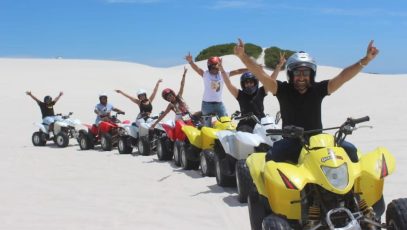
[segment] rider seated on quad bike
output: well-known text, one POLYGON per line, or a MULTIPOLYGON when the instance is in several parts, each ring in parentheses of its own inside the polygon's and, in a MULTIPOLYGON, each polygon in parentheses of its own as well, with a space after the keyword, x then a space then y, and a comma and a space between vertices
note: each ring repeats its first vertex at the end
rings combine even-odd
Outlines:
POLYGON ((97 116, 95 121, 95 125, 97 125, 102 121, 108 121, 111 119, 110 115, 111 111, 114 111, 120 114, 126 114, 121 110, 108 103, 108 99, 107 94, 103 93, 99 95, 99 99, 100 103, 95 106, 95 110, 94 111, 97 116))
POLYGON ((139 89, 137 92, 137 98, 131 96, 127 94, 120 90, 114 90, 118 93, 128 98, 133 102, 139 106, 140 112, 137 117, 136 120, 143 119, 145 120, 149 118, 153 109, 152 104, 153 101, 157 92, 159 85, 162 81, 162 79, 159 79, 156 84, 150 97, 147 97, 147 91, 143 89, 139 89))
MULTIPOLYGON (((279 102, 281 114, 283 122, 283 127, 290 125, 302 127, 306 130, 322 129, 321 108, 322 102, 326 95, 330 95, 337 90, 346 82, 350 80, 360 72, 370 61, 374 59, 379 52, 373 44, 373 41, 370 42, 367 49, 366 56, 361 59, 357 62, 341 71, 337 76, 329 80, 325 80, 320 82, 315 82, 317 66, 315 61, 309 54, 302 51, 295 53, 288 58, 286 65, 288 82, 282 82, 269 77, 260 66, 245 53, 244 45, 243 41, 239 39, 238 43, 234 50, 235 53, 248 68, 269 91, 276 96, 279 102)), ((266 156, 266 160, 272 160, 277 162, 288 161, 297 163, 302 145, 298 139, 286 138, 274 143, 273 147, 266 156)), ((357 162, 358 160, 357 151, 355 146, 349 142, 343 141, 340 145, 344 148, 352 161, 357 162)))
MULTIPOLYGON (((232 84, 229 77, 223 68, 222 61, 220 61, 219 65, 222 76, 226 86, 231 94, 235 97, 239 104, 240 109, 242 117, 252 114, 256 116, 259 121, 261 118, 265 117, 264 108, 264 99, 267 95, 268 90, 266 90, 264 86, 259 87, 259 82, 252 72, 247 71, 242 74, 240 78, 240 83, 241 89, 239 89, 232 84)), ((243 131, 252 133, 254 128, 256 124, 256 121, 252 119, 241 119, 237 126, 237 131, 243 131)), ((285 61, 284 57, 285 53, 280 53, 280 61, 277 65, 270 77, 276 80, 281 67, 285 61)))
MULTIPOLYGON (((154 130, 155 126, 171 111, 172 111, 176 114, 175 119, 176 120, 181 119, 183 115, 188 114, 190 114, 188 105, 187 105, 182 97, 183 92, 185 83, 185 79, 187 71, 186 67, 185 69, 184 67, 184 72, 182 78, 179 92, 176 95, 175 93, 172 89, 168 88, 164 89, 162 92, 162 98, 167 101, 169 102, 169 103, 166 109, 151 126, 149 130, 154 130)), ((200 117, 201 112, 197 112, 193 114, 192 113, 191 118, 194 120, 198 120, 198 117, 200 117)))
POLYGON ((54 112, 54 108, 53 107, 63 94, 63 92, 60 92, 58 96, 53 100, 51 96, 48 95, 44 97, 44 101, 43 102, 41 101, 30 92, 32 91, 26 91, 26 94, 36 101, 40 108, 42 115, 43 122, 44 124, 49 126, 49 132, 52 132, 54 123, 56 121, 62 120, 61 116, 56 116, 54 112))

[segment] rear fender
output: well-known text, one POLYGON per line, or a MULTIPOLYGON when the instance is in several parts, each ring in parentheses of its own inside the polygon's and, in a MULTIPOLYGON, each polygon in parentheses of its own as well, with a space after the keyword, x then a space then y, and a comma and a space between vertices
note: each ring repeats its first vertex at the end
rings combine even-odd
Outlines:
POLYGON ((395 158, 385 147, 379 147, 374 150, 362 156, 359 161, 361 169, 361 175, 355 183, 355 191, 362 193, 361 197, 366 200, 367 204, 370 206, 374 204, 379 200, 380 200, 383 194, 384 178, 394 172, 395 168, 395 158))
POLYGON ((47 128, 44 124, 40 123, 35 123, 33 124, 43 132, 47 134, 48 134, 48 125, 47 128))
POLYGON ((201 131, 199 130, 195 127, 187 125, 183 125, 185 126, 182 126, 182 132, 183 132, 190 143, 192 145, 200 149, 202 149, 202 142, 201 135, 201 131))

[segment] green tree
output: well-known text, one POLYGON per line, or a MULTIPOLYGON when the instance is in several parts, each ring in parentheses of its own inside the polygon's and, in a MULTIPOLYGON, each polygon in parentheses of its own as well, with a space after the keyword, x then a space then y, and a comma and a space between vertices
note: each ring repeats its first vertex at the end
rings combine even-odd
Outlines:
MULTIPOLYGON (((285 52, 285 57, 286 59, 294 53, 296 52, 289 50, 284 50, 277 47, 270 47, 265 50, 265 54, 264 59, 265 57, 265 63, 266 67, 274 69, 277 64, 278 64, 280 56, 280 52, 285 52)), ((285 69, 285 66, 283 66, 282 69, 285 69)))
MULTIPOLYGON (((227 44, 223 44, 211 46, 202 50, 195 58, 195 61, 199 61, 207 59, 213 56, 221 56, 233 54, 234 52, 233 50, 236 44, 234 43, 229 43, 227 44)), ((261 55, 262 49, 261 47, 251 43, 246 43, 245 46, 246 53, 250 56, 254 57, 256 59, 261 55)))

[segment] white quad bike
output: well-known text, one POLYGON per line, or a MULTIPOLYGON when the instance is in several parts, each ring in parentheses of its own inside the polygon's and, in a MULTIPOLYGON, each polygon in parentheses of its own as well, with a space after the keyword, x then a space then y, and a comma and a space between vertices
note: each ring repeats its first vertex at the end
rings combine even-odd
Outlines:
POLYGON ((59 117, 58 121, 54 121, 53 130, 51 133, 49 130, 49 125, 42 123, 35 123, 39 130, 32 134, 32 142, 34 146, 44 146, 48 140, 53 140, 58 147, 66 147, 69 143, 69 138, 73 138, 77 139, 79 135, 79 130, 84 127, 79 120, 70 118, 73 112, 68 113, 70 114, 65 115, 57 114, 59 117))
MULTIPOLYGON (((174 125, 174 121, 170 120, 163 122, 159 122, 152 133, 150 130, 151 125, 158 119, 158 116, 154 116, 147 119, 139 119, 137 122, 137 137, 134 139, 135 136, 132 136, 131 141, 133 146, 137 146, 139 154, 146 156, 155 152, 156 150, 159 160, 164 160, 168 158, 168 160, 172 159, 172 145, 166 136, 166 132, 163 127, 163 123, 173 127, 174 125)), ((120 141, 119 143, 119 151, 120 149, 120 141)), ((124 139, 122 142, 124 143, 124 139)))
POLYGON ((278 124, 281 118, 280 112, 277 112, 275 118, 268 115, 264 117, 259 121, 256 116, 251 114, 235 119, 253 119, 257 123, 254 128, 252 133, 237 131, 230 131, 228 130, 220 131, 216 134, 221 145, 215 148, 215 172, 217 184, 221 186, 234 186, 235 182, 237 189, 239 202, 243 203, 247 202, 247 198, 249 191, 249 186, 251 183, 251 178, 248 170, 244 170, 247 168, 246 161, 247 157, 254 152, 260 151, 265 152, 271 147, 272 147, 274 142, 281 139, 281 136, 267 134, 267 130, 281 128, 278 124))

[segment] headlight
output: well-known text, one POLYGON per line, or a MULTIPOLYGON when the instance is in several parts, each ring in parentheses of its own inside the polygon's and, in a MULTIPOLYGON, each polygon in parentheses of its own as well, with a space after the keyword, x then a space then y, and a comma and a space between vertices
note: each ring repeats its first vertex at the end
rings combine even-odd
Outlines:
POLYGON ((321 168, 328 180, 333 186, 339 189, 344 189, 348 184, 348 170, 347 165, 346 163, 336 168, 334 168, 323 166, 321 168))

